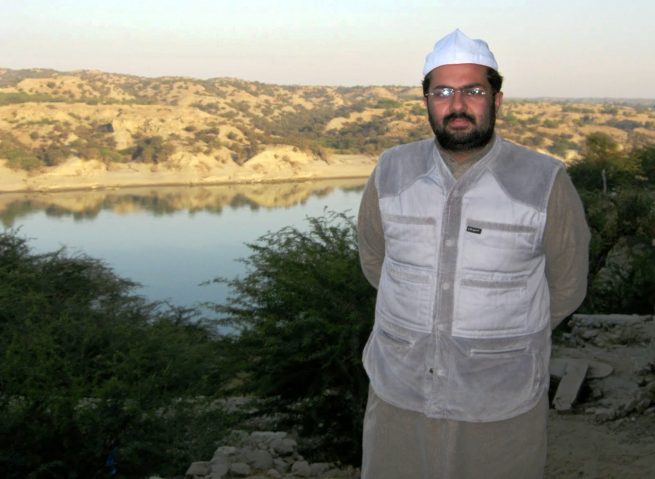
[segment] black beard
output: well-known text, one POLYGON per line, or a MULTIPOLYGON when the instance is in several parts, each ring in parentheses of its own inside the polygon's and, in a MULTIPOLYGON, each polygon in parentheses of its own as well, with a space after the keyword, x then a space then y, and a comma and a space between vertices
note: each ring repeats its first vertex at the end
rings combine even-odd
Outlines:
POLYGON ((443 125, 438 125, 428 107, 428 113, 429 121, 433 131, 441 147, 449 151, 465 151, 479 149, 487 145, 492 138, 494 133, 495 123, 495 106, 492 102, 488 112, 488 119, 486 127, 478 127, 475 118, 465 113, 453 113, 443 118, 443 125), (471 122, 475 127, 472 131, 460 135, 449 133, 445 128, 449 121, 459 118, 464 118, 471 122))

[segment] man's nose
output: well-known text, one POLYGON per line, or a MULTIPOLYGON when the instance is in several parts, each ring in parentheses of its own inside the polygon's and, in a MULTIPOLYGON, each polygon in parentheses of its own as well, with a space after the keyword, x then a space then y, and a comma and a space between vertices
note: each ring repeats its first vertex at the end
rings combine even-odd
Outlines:
POLYGON ((450 100, 450 107, 455 111, 461 111, 465 110, 467 105, 462 92, 459 90, 455 90, 450 100))

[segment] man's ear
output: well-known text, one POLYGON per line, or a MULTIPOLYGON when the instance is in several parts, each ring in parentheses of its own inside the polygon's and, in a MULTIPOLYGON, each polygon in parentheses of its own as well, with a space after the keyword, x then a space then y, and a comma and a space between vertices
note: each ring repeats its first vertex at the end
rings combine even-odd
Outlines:
POLYGON ((500 91, 495 94, 494 99, 496 114, 499 112, 502 104, 503 97, 503 93, 504 92, 500 91))

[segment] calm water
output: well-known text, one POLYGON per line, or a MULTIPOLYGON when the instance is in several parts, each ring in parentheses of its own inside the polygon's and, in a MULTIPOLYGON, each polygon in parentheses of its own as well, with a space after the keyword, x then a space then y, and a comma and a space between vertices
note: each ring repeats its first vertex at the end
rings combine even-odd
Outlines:
POLYGON ((290 225, 307 228, 306 216, 321 216, 326 207, 335 211, 347 211, 354 216, 357 211, 365 179, 263 185, 145 188, 98 191, 19 195, 0 195, 0 218, 5 229, 18 229, 21 236, 26 238, 35 252, 46 252, 65 247, 69 253, 83 253, 102 260, 118 274, 141 284, 136 292, 152 300, 165 300, 180 306, 191 306, 204 301, 222 303, 229 291, 220 284, 199 285, 218 276, 233 278, 243 272, 243 265, 235 260, 248 256, 250 251, 245 244, 268 232, 290 225))

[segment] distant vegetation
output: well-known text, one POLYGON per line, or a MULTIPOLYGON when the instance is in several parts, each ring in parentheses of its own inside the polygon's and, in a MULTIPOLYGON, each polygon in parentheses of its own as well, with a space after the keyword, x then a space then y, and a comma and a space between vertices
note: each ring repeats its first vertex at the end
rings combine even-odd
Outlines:
MULTIPOLYGON (((389 146, 431 136, 419 87, 353 87, 283 86, 229 79, 198 80, 172 77, 154 79, 95 72, 62 73, 49 70, 0 70, 0 159, 5 159, 12 168, 31 170, 56 165, 70 158, 93 159, 105 162, 132 162, 161 163, 181 152, 206 155, 243 164, 268 145, 281 144, 290 145, 324 159, 333 153, 357 153, 375 156, 389 146)), ((611 102, 507 99, 498 120, 499 131, 508 139, 555 155, 568 161, 581 158, 586 136, 595 133, 604 133, 626 148, 655 142, 655 101, 611 102)))

